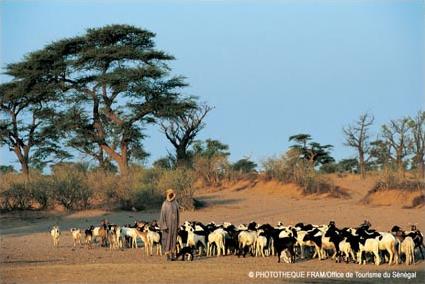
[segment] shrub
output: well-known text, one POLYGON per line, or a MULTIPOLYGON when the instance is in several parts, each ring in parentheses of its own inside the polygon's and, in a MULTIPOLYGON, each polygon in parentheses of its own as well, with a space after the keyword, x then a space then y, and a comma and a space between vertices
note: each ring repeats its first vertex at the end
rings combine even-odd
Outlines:
POLYGON ((218 155, 209 157, 205 156, 195 156, 193 163, 193 168, 195 172, 197 177, 199 177, 205 186, 215 186, 219 185, 222 180, 226 177, 226 169, 228 168, 228 164, 227 157, 218 155))
POLYGON ((117 195, 115 192, 119 187, 120 180, 119 176, 112 172, 106 172, 102 170, 96 170, 86 174, 86 181, 88 187, 92 193, 91 206, 105 205, 107 208, 112 209, 115 205, 117 201, 117 195))
POLYGON ((247 158, 243 158, 232 164, 228 164, 228 166, 224 168, 226 177, 229 181, 235 182, 244 179, 254 179, 257 177, 258 173, 256 170, 257 164, 247 158))
POLYGON ((29 183, 29 187, 31 194, 33 200, 37 202, 40 208, 41 209, 45 209, 51 206, 54 201, 55 196, 54 195, 53 187, 51 178, 47 177, 36 177, 31 179, 29 183))
POLYGON ((159 206, 163 200, 163 195, 162 195, 157 191, 152 192, 147 190, 140 190, 135 192, 134 197, 132 204, 136 209, 141 210, 159 206))
POLYGON ((267 178, 277 180, 284 183, 294 183, 300 186, 304 194, 328 194, 333 197, 348 197, 349 195, 344 191, 319 175, 313 167, 306 161, 299 158, 299 153, 297 149, 291 149, 279 158, 270 158, 263 162, 263 167, 267 178))
POLYGON ((417 197, 413 199, 411 208, 421 207, 425 205, 425 195, 423 194, 419 196, 417 196, 417 197))
POLYGON ((17 182, 12 184, 11 184, 10 188, 2 193, 2 199, 3 201, 2 208, 8 210, 13 210, 18 209, 22 210, 31 208, 32 202, 31 192, 29 191, 28 187, 25 182, 17 182))
POLYGON ((193 196, 195 190, 194 185, 195 179, 195 175, 193 171, 185 168, 176 168, 178 169, 163 172, 159 180, 158 184, 158 188, 163 192, 169 188, 175 190, 179 204, 182 208, 191 210, 195 209, 193 196))
POLYGON ((85 174, 81 168, 75 167, 71 165, 65 165, 55 168, 54 172, 53 181, 53 186, 56 190, 55 192, 56 200, 61 204, 68 210, 77 209, 86 209, 89 205, 89 200, 92 195, 92 192, 87 185, 86 180, 85 174))
POLYGON ((288 181, 286 175, 286 167, 284 162, 283 159, 275 158, 268 158, 267 160, 263 161, 263 167, 265 175, 267 179, 275 179, 282 182, 286 182, 288 181))
POLYGON ((110 207, 114 204, 118 204, 121 209, 128 210, 134 210, 132 209, 142 210, 147 208, 151 208, 160 204, 162 200, 162 195, 157 187, 158 181, 163 170, 159 168, 147 169, 133 165, 127 176, 115 176, 107 183, 114 186, 109 186, 108 189, 103 192, 104 196, 104 200, 108 203, 110 207))

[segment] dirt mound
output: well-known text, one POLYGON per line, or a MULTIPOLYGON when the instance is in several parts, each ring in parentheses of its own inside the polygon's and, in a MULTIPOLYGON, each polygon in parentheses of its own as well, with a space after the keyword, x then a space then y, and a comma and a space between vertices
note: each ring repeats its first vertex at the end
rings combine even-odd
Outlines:
POLYGON ((221 191, 240 192, 246 194, 261 194, 274 195, 283 197, 287 197, 295 199, 305 198, 309 199, 326 198, 330 197, 333 198, 349 198, 350 196, 349 190, 345 187, 342 187, 338 185, 334 186, 331 186, 327 183, 319 184, 321 190, 313 193, 308 193, 295 183, 284 183, 274 180, 269 180, 261 178, 255 179, 246 179, 235 182, 231 182, 223 183, 219 188, 207 188, 200 191, 203 192, 214 192, 221 191))
POLYGON ((385 190, 369 192, 363 199, 362 202, 369 205, 382 206, 388 206, 395 205, 402 208, 412 208, 421 207, 425 205, 425 195, 422 190, 412 191, 408 191, 401 189, 387 189, 385 190))

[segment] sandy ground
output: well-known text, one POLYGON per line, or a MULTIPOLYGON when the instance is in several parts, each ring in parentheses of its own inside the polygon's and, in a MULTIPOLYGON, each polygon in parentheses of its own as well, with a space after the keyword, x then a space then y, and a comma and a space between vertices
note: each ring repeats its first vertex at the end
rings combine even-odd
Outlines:
MULTIPOLYGON (((248 257, 244 259, 234 256, 199 258, 192 262, 167 262, 160 256, 145 257, 143 249, 127 249, 123 251, 112 251, 108 249, 97 247, 91 250, 80 247, 73 249, 69 228, 74 227, 84 228, 97 223, 104 218, 118 224, 131 223, 139 219, 150 220, 158 218, 159 211, 139 212, 105 212, 98 209, 70 214, 65 214, 50 212, 38 212, 7 214, 1 215, 0 283, 213 283, 252 283, 293 281, 310 283, 323 282, 398 282, 425 283, 425 264, 423 260, 412 266, 400 265, 390 267, 386 264, 380 266, 337 263, 331 260, 311 260, 299 261, 294 264, 278 264, 275 257, 261 258, 248 257), (59 248, 53 248, 48 231, 50 226, 57 222, 63 231, 59 248), (321 277, 317 272, 327 272, 329 276, 321 277), (394 274, 394 270, 408 274, 394 274), (406 277, 411 275, 410 281, 406 277)), ((375 229, 387 231, 395 224, 405 227, 410 223, 415 223, 425 232, 425 208, 403 209, 397 204, 390 206, 375 206, 365 205, 360 202, 373 183, 373 180, 362 181, 355 177, 334 180, 352 196, 348 199, 332 199, 321 196, 302 197, 294 186, 284 186, 271 182, 244 182, 219 191, 215 190, 205 191, 198 194, 198 198, 206 203, 205 208, 192 212, 182 212, 182 220, 197 220, 205 222, 213 221, 218 222, 229 221, 236 224, 248 222, 252 220, 274 224, 280 221, 290 225, 299 222, 322 224, 334 219, 338 226, 356 226, 366 219, 370 220, 375 229)))

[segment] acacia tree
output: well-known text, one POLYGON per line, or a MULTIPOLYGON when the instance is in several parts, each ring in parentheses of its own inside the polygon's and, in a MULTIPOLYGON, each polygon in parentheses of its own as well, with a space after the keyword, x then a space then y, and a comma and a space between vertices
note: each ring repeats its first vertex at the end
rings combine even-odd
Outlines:
POLYGON ((418 171, 421 178, 425 178, 425 163, 424 159, 425 155, 425 111, 419 111, 414 118, 409 119, 409 126, 412 138, 411 144, 411 148, 414 154, 413 161, 415 167, 418 171))
POLYGON ((365 178, 366 174, 366 166, 367 160, 366 155, 368 155, 370 149, 369 132, 369 127, 373 124, 374 118, 370 113, 365 113, 360 115, 359 119, 350 125, 342 129, 345 135, 345 145, 353 148, 357 151, 359 163, 359 170, 362 178, 365 178))
POLYGON ((6 74, 15 77, 12 81, 0 85, 0 145, 6 145, 16 156, 21 166, 22 173, 28 176, 29 172, 30 164, 35 167, 42 168, 46 163, 54 161, 45 159, 49 158, 62 160, 71 156, 59 145, 60 137, 54 125, 56 101, 53 95, 52 89, 43 76, 43 65, 47 62, 43 62, 35 55, 26 58, 25 64, 11 64, 6 67, 6 74))
POLYGON ((294 141, 296 144, 290 146, 290 148, 298 152, 299 154, 299 158, 304 160, 308 162, 309 166, 313 168, 317 165, 321 164, 325 164, 336 161, 332 158, 330 154, 330 150, 334 147, 331 145, 322 145, 319 143, 312 141, 311 135, 307 134, 298 134, 289 137, 289 141, 294 141))
POLYGON ((52 43, 42 51, 47 54, 54 54, 57 60, 51 67, 51 74, 62 74, 56 81, 58 89, 64 93, 67 104, 73 108, 63 113, 65 124, 62 129, 67 130, 67 137, 70 145, 100 160, 104 152, 117 164, 121 174, 125 175, 128 170, 128 163, 130 159, 139 159, 147 156, 140 141, 143 137, 142 130, 147 123, 153 123, 157 117, 174 117, 193 105, 193 101, 180 95, 179 90, 186 85, 181 77, 170 76, 170 68, 165 63, 175 58, 162 51, 156 50, 153 39, 155 34, 146 30, 127 25, 110 25, 102 28, 88 29, 84 35, 66 39, 52 43))
POLYGON ((184 113, 161 123, 161 129, 165 136, 171 143, 175 149, 175 161, 177 166, 187 164, 189 161, 191 156, 189 155, 188 150, 198 133, 205 127, 205 123, 203 121, 206 116, 213 108, 213 107, 203 104, 184 113))

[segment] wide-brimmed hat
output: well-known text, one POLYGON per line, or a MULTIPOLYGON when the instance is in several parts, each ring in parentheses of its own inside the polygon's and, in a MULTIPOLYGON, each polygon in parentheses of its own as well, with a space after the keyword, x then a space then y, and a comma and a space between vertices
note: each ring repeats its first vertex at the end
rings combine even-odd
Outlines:
POLYGON ((168 201, 173 201, 175 199, 176 195, 173 189, 168 189, 164 192, 166 193, 166 197, 168 201))

